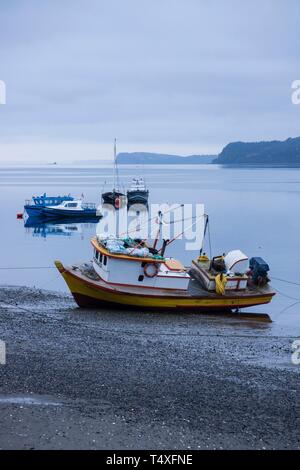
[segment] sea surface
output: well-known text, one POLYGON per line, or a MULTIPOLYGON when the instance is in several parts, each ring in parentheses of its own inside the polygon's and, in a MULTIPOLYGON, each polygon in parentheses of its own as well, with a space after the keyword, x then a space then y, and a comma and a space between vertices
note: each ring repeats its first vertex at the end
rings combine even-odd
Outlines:
MULTIPOLYGON (((239 249, 249 256, 261 256, 268 262, 273 286, 278 290, 278 294, 270 305, 250 309, 251 311, 268 313, 277 325, 284 331, 300 335, 300 168, 229 168, 213 165, 189 165, 129 166, 120 166, 121 183, 127 188, 134 176, 144 176, 150 192, 150 203, 189 204, 193 205, 203 203, 210 218, 210 242, 206 236, 205 250, 215 256, 234 249, 239 249)), ((23 166, 0 166, 1 229, 0 234, 0 284, 33 286, 45 289, 67 291, 62 279, 53 267, 54 260, 58 259, 66 263, 90 260, 92 255, 90 239, 96 232, 96 225, 89 223, 71 223, 67 221, 45 225, 28 226, 28 221, 16 219, 17 212, 23 212, 24 200, 45 192, 50 195, 71 193, 74 197, 84 195, 85 202, 95 202, 98 206, 103 188, 109 188, 112 183, 112 169, 108 166, 23 166)), ((191 251, 186 251, 186 240, 175 240, 168 250, 169 255, 179 257, 186 266, 197 256, 200 247, 191 251)))

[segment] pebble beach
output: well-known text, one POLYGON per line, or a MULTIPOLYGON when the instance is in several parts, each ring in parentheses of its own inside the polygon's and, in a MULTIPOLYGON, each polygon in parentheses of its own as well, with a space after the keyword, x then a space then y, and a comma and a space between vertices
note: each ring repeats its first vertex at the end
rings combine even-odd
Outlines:
POLYGON ((300 449, 300 402, 299 367, 291 362, 293 336, 282 335, 272 325, 249 320, 192 314, 166 314, 108 310, 96 311, 79 309, 68 294, 23 287, 1 286, 0 291, 0 339, 6 343, 6 364, 0 365, 0 449, 154 449, 300 449))

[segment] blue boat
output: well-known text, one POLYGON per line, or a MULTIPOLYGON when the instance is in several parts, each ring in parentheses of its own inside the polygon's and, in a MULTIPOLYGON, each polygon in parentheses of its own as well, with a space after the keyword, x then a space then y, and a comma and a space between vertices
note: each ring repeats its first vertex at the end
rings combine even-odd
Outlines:
POLYGON ((50 206, 45 206, 43 209, 43 216, 49 218, 62 218, 64 219, 77 217, 75 218, 82 219, 96 218, 101 219, 102 215, 97 209, 95 204, 91 203, 84 203, 81 199, 77 200, 70 201, 63 201, 60 205, 50 206))
POLYGON ((75 199, 69 195, 61 196, 49 196, 45 193, 41 196, 33 196, 31 201, 27 200, 25 203, 24 209, 30 217, 39 217, 43 215, 44 208, 47 206, 57 206, 61 204, 66 201, 72 201, 75 199))

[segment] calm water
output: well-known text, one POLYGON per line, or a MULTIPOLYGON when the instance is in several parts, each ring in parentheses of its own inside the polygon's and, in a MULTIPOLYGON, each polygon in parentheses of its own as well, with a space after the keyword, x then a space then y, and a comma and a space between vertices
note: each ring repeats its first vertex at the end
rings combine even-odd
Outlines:
MULTIPOLYGON (((289 280, 300 284, 300 169, 276 168, 255 168, 236 169, 205 165, 201 166, 151 166, 143 168, 123 166, 120 170, 122 180, 126 187, 135 175, 145 176, 150 192, 151 203, 204 203, 206 212, 210 214, 212 247, 214 255, 233 249, 239 248, 249 256, 262 256, 270 264, 272 276, 289 280)), ((85 195, 86 201, 98 202, 104 182, 111 183, 111 169, 107 167, 4 167, 0 168, 1 225, 0 238, 1 245, 0 270, 0 284, 28 285, 55 290, 66 290, 63 281, 54 269, 1 269, 6 268, 24 268, 38 266, 52 266, 55 258, 67 263, 91 259, 90 237, 95 234, 95 224, 65 224, 45 227, 25 228, 24 221, 16 219, 16 213, 23 210, 24 199, 31 198, 32 194, 65 194, 70 192, 73 196, 85 195)), ((281 292, 270 306, 255 308, 255 311, 266 312, 281 326, 288 329, 292 327, 300 333, 300 287, 273 280, 273 286, 281 292), (297 302, 298 304, 283 312, 285 308, 297 302)), ((173 244, 168 254, 179 256, 186 265, 197 252, 184 252, 183 245, 180 241, 173 244)))

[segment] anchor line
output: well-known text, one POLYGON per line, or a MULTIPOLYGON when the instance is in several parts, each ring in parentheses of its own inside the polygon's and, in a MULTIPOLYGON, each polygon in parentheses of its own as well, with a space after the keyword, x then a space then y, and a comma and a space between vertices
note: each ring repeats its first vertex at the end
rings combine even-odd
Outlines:
POLYGON ((25 266, 23 267, 0 267, 0 270, 30 270, 49 269, 56 269, 56 267, 54 266, 35 266, 27 267, 29 266, 25 266))
POLYGON ((274 280, 275 280, 289 284, 297 286, 300 286, 300 283, 288 280, 286 280, 281 278, 273 277, 272 275, 271 279, 274 280))
POLYGON ((280 315, 288 310, 293 307, 299 304, 300 304, 300 300, 298 300, 298 301, 286 307, 282 310, 280 311, 278 315, 280 315))

